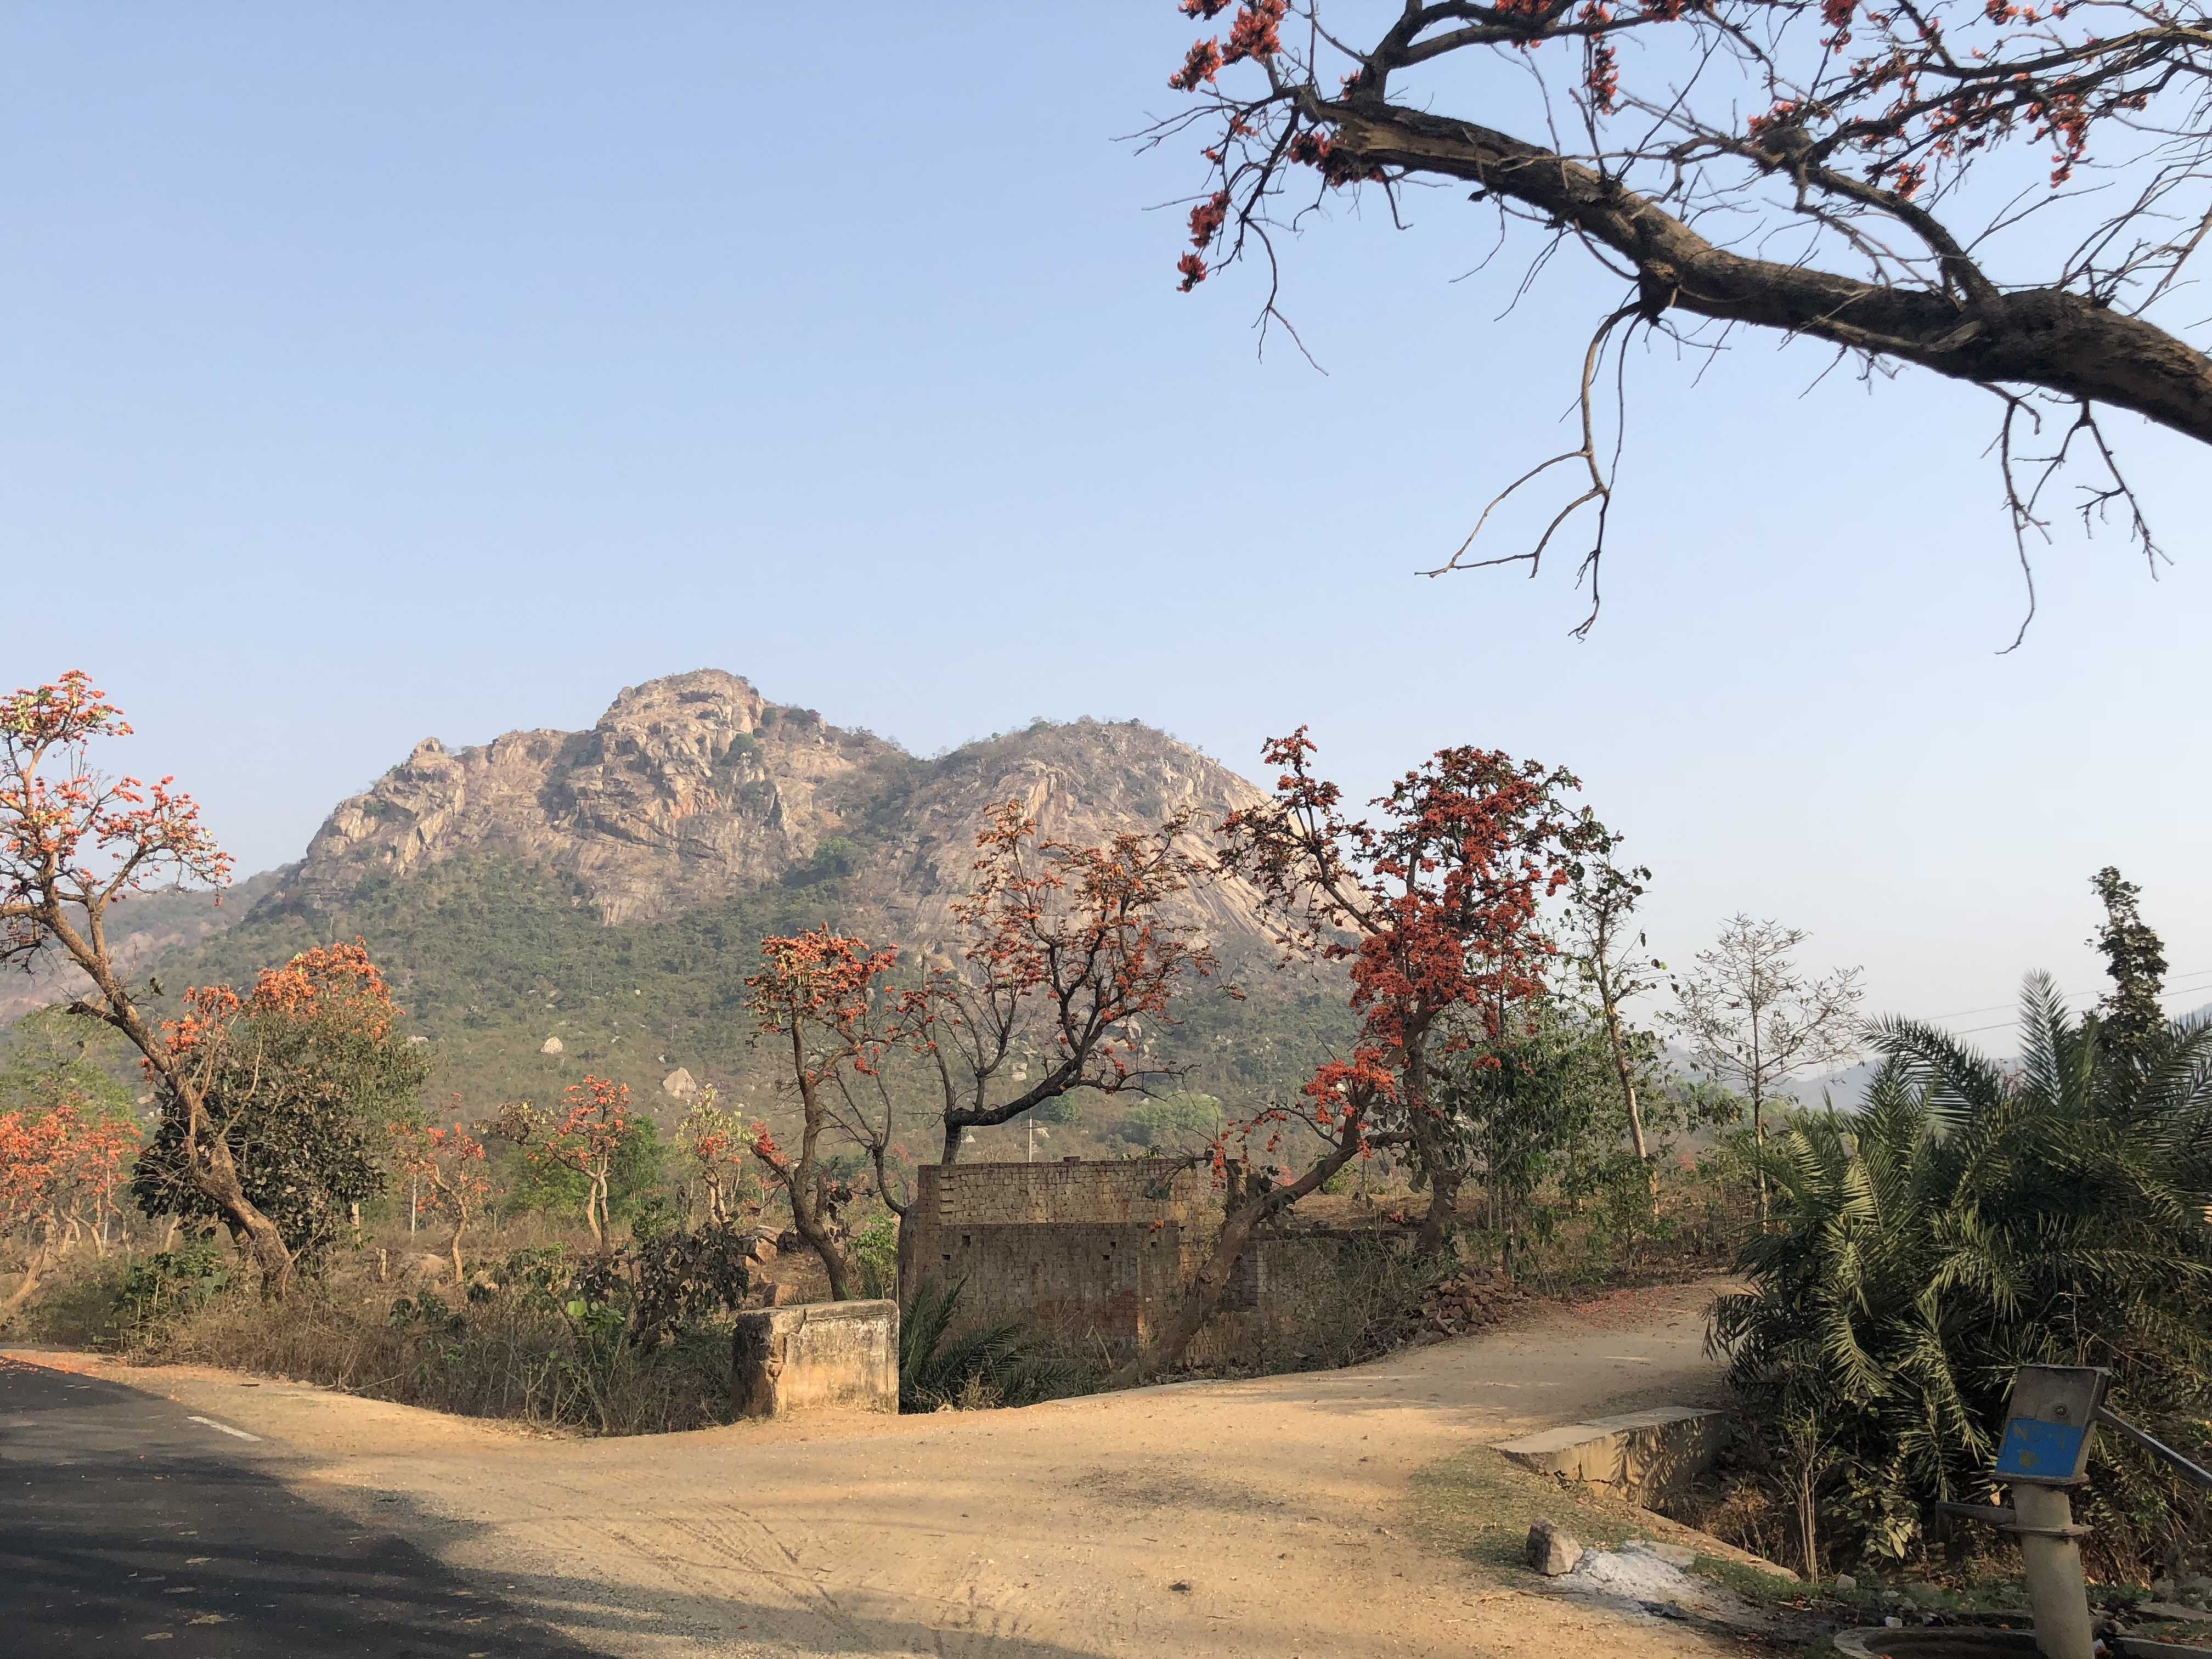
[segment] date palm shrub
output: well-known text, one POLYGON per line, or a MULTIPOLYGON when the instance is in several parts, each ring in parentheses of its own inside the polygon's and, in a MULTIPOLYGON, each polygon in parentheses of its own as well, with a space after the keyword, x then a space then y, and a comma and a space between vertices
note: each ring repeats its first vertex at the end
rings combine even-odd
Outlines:
POLYGON ((953 1333, 965 1280, 944 1285, 926 1279, 902 1309, 899 1328, 900 1410, 908 1413, 1026 1405, 1087 1391, 1092 1382, 1085 1368, 1019 1322, 1006 1322, 953 1333))
MULTIPOLYGON (((2212 1020, 2172 1024, 2151 1052, 2115 1065, 2101 1052, 2098 1018, 2073 1018, 2047 976, 2031 975, 2024 990, 2020 1058, 2001 1064, 1925 1024, 1894 1018, 1869 1028, 1885 1062, 1860 1111, 1808 1114, 1770 1143, 1766 1169, 1778 1196, 1772 1230, 1749 1241, 1739 1261, 1751 1287, 1717 1304, 1711 1334, 1753 1431, 1761 1479, 1792 1514, 1801 1565, 1895 1563, 1948 1533, 1936 1500, 1990 1501, 1996 1445, 2015 1369, 2025 1362, 2110 1366, 2116 1407, 2202 1460, 2212 1429, 2212 1020)), ((2103 1570, 2126 1574, 2168 1559, 2195 1505, 2173 1476, 2110 1431, 2101 1433, 2076 1516, 2095 1530, 2086 1546, 2103 1570)))

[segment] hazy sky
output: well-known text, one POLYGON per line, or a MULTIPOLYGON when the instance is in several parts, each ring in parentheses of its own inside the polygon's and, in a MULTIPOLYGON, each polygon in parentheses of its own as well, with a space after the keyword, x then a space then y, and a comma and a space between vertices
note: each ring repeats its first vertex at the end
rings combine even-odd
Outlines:
POLYGON ((2040 619, 2007 656, 2023 600, 1988 460, 1988 400, 1923 376, 1864 387, 1813 349, 1750 338, 1711 368, 1639 352, 1603 618, 1586 641, 1566 570, 1424 580, 1493 490, 1556 444, 1582 340, 1614 294, 1587 275, 1543 288, 1501 324, 1517 264, 1468 277, 1494 227, 1449 193, 1416 201, 1411 231, 1340 210, 1290 249, 1285 302, 1326 374, 1284 349, 1255 358, 1251 276, 1178 295, 1172 277, 1193 158, 1115 142, 1160 111, 1191 26, 1157 4, 587 8, 10 8, 0 26, 0 565, 7 572, 0 684, 88 668, 137 723, 129 763, 193 788, 246 870, 296 857, 323 815, 428 735, 467 744, 517 726, 586 726, 623 684, 707 665, 925 752, 1044 715, 1139 716, 1251 774, 1263 738, 1308 722, 1346 787, 1365 793, 1442 743, 1475 742, 1571 765, 1655 871, 1653 944, 1684 961, 1737 908, 1812 929, 1811 964, 1864 963, 1874 1006, 1990 1024, 2032 965, 2094 990, 2088 874, 2112 861, 2142 884, 2189 1006, 2212 998, 2204 719, 2212 689, 2212 458, 2123 416, 2114 422, 2176 562, 2155 582, 2117 533, 2042 553, 2040 619))

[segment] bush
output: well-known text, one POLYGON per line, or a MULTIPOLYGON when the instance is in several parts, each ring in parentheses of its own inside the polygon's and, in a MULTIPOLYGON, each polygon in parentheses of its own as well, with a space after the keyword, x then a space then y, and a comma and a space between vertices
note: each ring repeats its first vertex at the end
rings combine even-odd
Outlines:
POLYGON ((863 1297, 896 1299, 898 1294, 897 1250, 900 1223, 896 1217, 887 1212, 874 1216, 851 1234, 848 1253, 852 1265, 858 1272, 863 1297))
MULTIPOLYGON (((2019 1061, 2000 1066, 1928 1026, 1892 1021, 1877 1030, 1888 1060, 1858 1115, 1810 1115, 1770 1143, 1776 1231, 1752 1241, 1741 1256, 1753 1288, 1717 1304, 1713 1340, 1730 1354, 1730 1378, 1796 1522, 1796 1553, 1806 1565, 1893 1561, 1929 1541, 1934 1501, 1986 1498, 2014 1372, 2027 1362, 2110 1366, 2118 1407, 2202 1462, 2212 1433, 2212 1020, 2172 1026, 2152 1061, 2115 1066, 2101 1050, 2097 1020, 2074 1021, 2046 978, 2027 987, 2019 1061)), ((2080 1517, 2095 1530, 2084 1547, 2121 1574, 2146 1567, 2185 1528, 2191 1504, 2172 1474, 2109 1432, 2099 1437, 2080 1517)))
POLYGON ((302 1277, 283 1303, 270 1303, 176 1252, 141 1264, 121 1300, 124 1351, 140 1362, 200 1361, 299 1378, 438 1410, 618 1435, 685 1430, 732 1420, 731 1317, 746 1287, 742 1237, 734 1227, 658 1231, 619 1255, 574 1256, 561 1248, 521 1249, 474 1277, 458 1302, 429 1290, 397 1297, 381 1309, 335 1274, 302 1277))
POLYGON ((231 1255, 211 1236, 155 1254, 129 1267, 115 1297, 115 1310, 120 1332, 126 1340, 141 1341, 171 1329, 234 1287, 236 1276, 231 1255))
POLYGON ((1018 1406, 1082 1392, 1089 1379, 1084 1369, 1018 1322, 1009 1322, 949 1337, 965 1280, 944 1287, 926 1280, 902 1311, 900 1326, 900 1410, 912 1412, 1018 1406))

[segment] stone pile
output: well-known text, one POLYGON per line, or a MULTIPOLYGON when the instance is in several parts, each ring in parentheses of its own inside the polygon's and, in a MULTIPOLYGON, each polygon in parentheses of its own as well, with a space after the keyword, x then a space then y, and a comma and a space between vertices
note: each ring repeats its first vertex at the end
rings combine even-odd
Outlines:
POLYGON ((1493 1324, 1530 1297, 1506 1275, 1489 1269, 1463 1272, 1440 1282, 1424 1300, 1419 1330, 1432 1336, 1455 1336, 1493 1324))

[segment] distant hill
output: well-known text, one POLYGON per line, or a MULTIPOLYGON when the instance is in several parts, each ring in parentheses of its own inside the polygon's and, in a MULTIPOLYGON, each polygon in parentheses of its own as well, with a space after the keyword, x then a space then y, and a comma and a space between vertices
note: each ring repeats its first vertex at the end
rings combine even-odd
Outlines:
MULTIPOLYGON (((1188 746, 1138 722, 1039 724, 928 759, 765 698, 738 676, 703 670, 625 689, 590 732, 525 731, 455 751, 428 738, 368 790, 336 806, 299 863, 255 878, 249 902, 180 907, 143 959, 175 993, 189 983, 243 980, 312 943, 365 938, 441 1061, 434 1085, 471 1115, 514 1095, 547 1100, 587 1069, 623 1080, 673 1116, 660 1082, 678 1066, 765 1111, 774 1098, 741 1000, 762 936, 824 923, 931 957, 953 944, 946 907, 968 887, 977 831, 999 802, 1022 799, 1051 836, 1088 843, 1193 806, 1210 823, 1260 797, 1251 784, 1188 746)), ((1237 1102, 1291 1087, 1351 1023, 1334 974, 1279 970, 1253 889, 1224 881, 1188 896, 1178 915, 1202 929, 1248 1000, 1212 988, 1193 1000, 1185 1023, 1146 1032, 1157 1054, 1197 1067, 1191 1085, 1237 1102)))
MULTIPOLYGON (((268 872, 240 883, 221 895, 204 891, 159 891, 131 896, 109 912, 108 929, 112 953, 120 969, 135 978, 157 961, 219 934, 238 923, 278 884, 283 872, 268 872)), ((34 957, 27 970, 0 974, 0 1029, 33 1010, 76 994, 89 983, 52 947, 34 957)))

